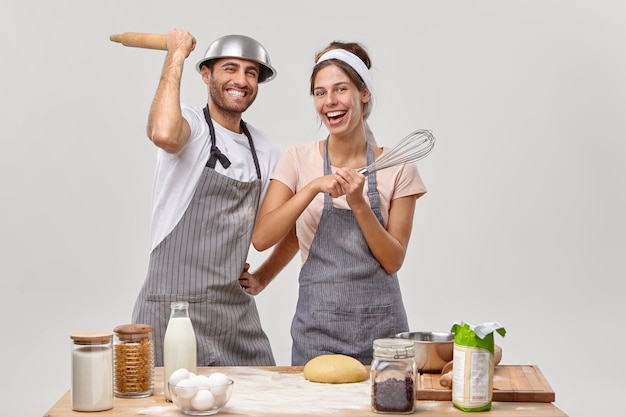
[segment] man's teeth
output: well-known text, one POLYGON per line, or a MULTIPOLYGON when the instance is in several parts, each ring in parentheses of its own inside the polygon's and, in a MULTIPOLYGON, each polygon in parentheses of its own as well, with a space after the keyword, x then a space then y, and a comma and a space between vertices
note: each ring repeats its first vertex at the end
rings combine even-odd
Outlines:
POLYGON ((235 90, 231 90, 230 89, 229 94, 242 97, 246 94, 245 93, 240 91, 235 90))

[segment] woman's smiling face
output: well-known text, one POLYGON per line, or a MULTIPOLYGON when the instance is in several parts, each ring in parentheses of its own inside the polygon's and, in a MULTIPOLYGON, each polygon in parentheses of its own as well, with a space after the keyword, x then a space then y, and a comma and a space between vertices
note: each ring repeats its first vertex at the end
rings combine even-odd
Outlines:
POLYGON ((334 134, 345 134, 355 129, 357 125, 363 122, 363 103, 369 101, 370 96, 368 91, 360 92, 356 86, 342 69, 335 65, 330 65, 318 71, 315 77, 313 93, 316 110, 329 131, 334 134))

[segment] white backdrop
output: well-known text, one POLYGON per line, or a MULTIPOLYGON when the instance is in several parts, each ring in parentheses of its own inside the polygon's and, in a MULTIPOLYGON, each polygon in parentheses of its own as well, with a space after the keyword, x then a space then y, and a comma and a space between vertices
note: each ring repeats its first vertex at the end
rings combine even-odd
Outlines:
MULTIPOLYGON (((111 34, 129 31, 164 33, 174 27, 190 30, 199 40, 183 78, 182 100, 198 105, 206 102, 206 90, 193 66, 214 38, 231 32, 255 36, 268 49, 279 76, 260 88, 259 98, 243 118, 276 137, 283 146, 323 138, 307 88, 314 54, 332 40, 361 41, 372 55, 377 96, 371 123, 379 142, 390 146, 414 128, 432 129, 438 140, 435 151, 418 165, 430 192, 418 201, 409 255, 399 274, 412 330, 448 331, 454 321, 479 322, 496 320, 509 332, 495 341, 503 347, 503 364, 538 364, 556 393, 556 405, 571 416, 616 416, 624 385, 624 365, 618 356, 624 307, 625 197, 626 3, 618 1, 349 1, 281 2, 136 1, 20 0, 1 4, 2 95, 0 117, 0 215, 1 291, 4 319, 1 364, 4 382, 0 397, 5 416, 42 416, 69 387, 70 332, 108 330, 127 322, 147 267, 151 184, 156 150, 144 133, 148 109, 160 75, 164 52, 130 48, 108 41, 111 34)), ((289 365, 289 326, 296 302, 298 258, 256 299, 279 364, 289 365)), ((266 254, 251 252, 250 260, 257 266, 266 254)))

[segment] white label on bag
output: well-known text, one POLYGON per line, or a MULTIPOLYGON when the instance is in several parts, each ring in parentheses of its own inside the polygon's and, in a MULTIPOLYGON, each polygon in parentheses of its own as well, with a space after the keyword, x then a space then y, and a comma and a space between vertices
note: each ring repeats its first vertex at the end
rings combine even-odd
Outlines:
POLYGON ((481 348, 462 346, 455 344, 453 358, 453 370, 452 399, 455 404, 465 408, 477 408, 490 403, 492 398, 493 376, 493 361, 491 352, 481 348))

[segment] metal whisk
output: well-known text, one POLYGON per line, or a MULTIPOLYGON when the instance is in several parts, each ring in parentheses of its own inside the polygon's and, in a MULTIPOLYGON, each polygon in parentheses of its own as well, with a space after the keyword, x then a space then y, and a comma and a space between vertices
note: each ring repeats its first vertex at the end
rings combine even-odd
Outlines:
POLYGON ((405 137, 388 153, 380 157, 373 163, 357 171, 366 176, 373 172, 383 169, 404 164, 410 162, 415 162, 427 156, 433 149, 435 142, 435 138, 429 130, 422 130, 421 129, 413 132, 405 137))

